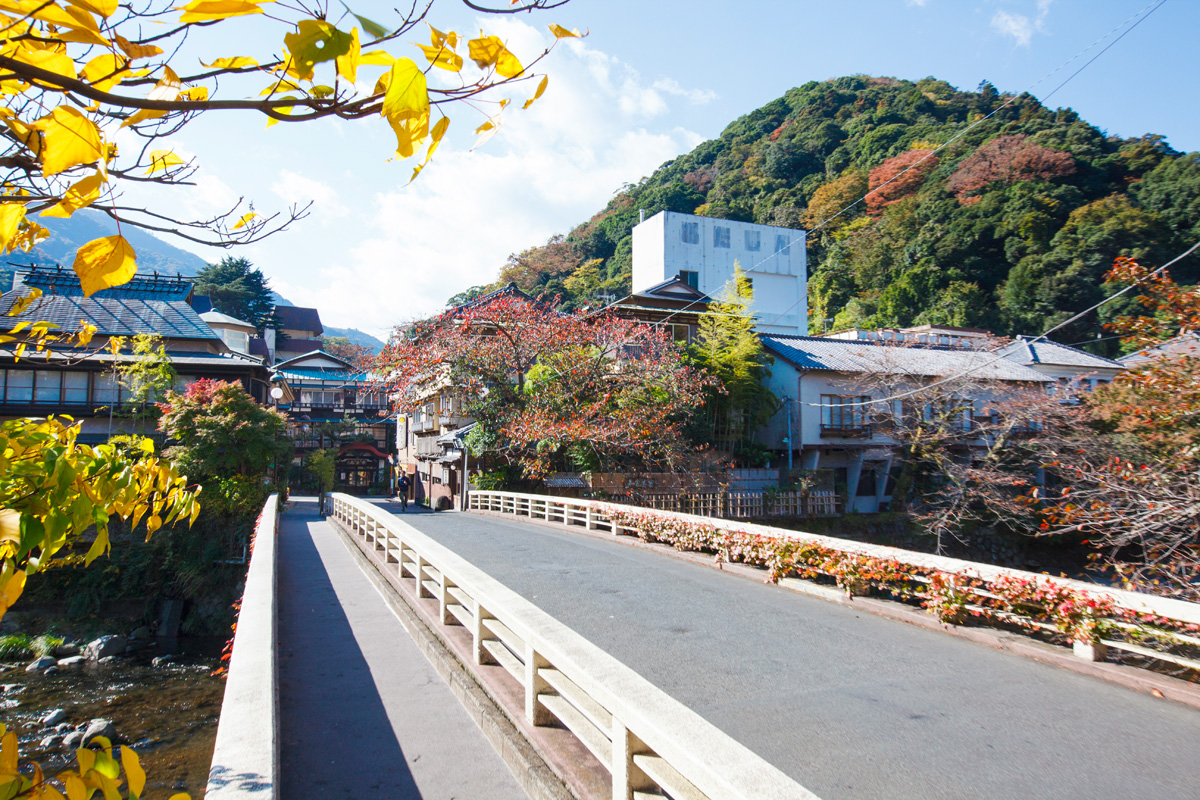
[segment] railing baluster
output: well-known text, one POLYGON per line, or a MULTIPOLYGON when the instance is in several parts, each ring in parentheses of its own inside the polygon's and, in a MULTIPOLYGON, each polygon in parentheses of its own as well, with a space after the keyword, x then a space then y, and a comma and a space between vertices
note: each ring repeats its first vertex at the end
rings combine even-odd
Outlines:
POLYGON ((634 763, 633 756, 649 751, 626 727, 614 714, 610 736, 612 743, 612 762, 610 768, 612 779, 612 800, 633 800, 634 791, 648 791, 656 788, 654 782, 634 763))
POLYGON ((525 715, 527 720, 535 726, 551 724, 554 720, 552 713, 542 704, 538 700, 538 694, 550 690, 549 686, 539 673, 540 668, 549 667, 549 662, 537 653, 532 642, 527 642, 524 654, 525 680, 525 715))

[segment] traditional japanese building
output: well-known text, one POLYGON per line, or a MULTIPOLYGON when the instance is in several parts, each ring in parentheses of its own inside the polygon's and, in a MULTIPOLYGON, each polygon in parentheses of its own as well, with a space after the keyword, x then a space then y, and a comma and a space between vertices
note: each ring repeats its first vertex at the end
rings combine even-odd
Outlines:
POLYGON ((43 417, 52 414, 68 414, 81 422, 80 442, 98 443, 115 434, 135 432, 151 436, 159 436, 152 423, 140 422, 129 414, 130 390, 122 385, 116 366, 138 360, 127 345, 114 355, 108 347, 114 338, 148 334, 160 337, 176 375, 174 389, 181 390, 199 377, 238 382, 261 403, 269 397, 269 373, 262 359, 234 349, 192 308, 193 290, 190 280, 176 275, 139 274, 126 284, 84 296, 79 279, 71 269, 32 267, 15 271, 13 290, 0 297, 0 332, 9 332, 22 323, 48 322, 69 333, 88 323, 97 332, 86 347, 54 347, 52 352, 37 353, 30 347, 19 359, 11 348, 0 352, 0 418, 43 417), (19 298, 28 297, 34 288, 43 293, 23 314, 5 316, 19 298))

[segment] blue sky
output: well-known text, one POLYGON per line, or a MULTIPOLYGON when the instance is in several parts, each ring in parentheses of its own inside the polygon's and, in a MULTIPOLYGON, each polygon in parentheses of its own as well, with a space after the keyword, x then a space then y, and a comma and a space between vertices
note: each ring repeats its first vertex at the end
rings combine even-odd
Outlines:
MULTIPOLYGON (((526 113, 510 108, 499 134, 473 152, 471 130, 484 118, 475 112, 460 113, 432 164, 408 187, 411 162, 389 162, 395 139, 381 120, 273 126, 253 114, 204 116, 169 142, 176 151, 199 159, 199 186, 184 193, 147 195, 144 199, 195 217, 211 214, 243 195, 262 213, 285 208, 288 202, 314 200, 314 214, 286 232, 237 252, 260 266, 281 293, 299 305, 317 306, 328 325, 357 327, 381 336, 395 324, 436 310, 456 291, 493 280, 508 254, 539 244, 589 218, 626 182, 635 182, 662 163, 719 134, 729 122, 805 82, 858 73, 916 79, 931 75, 968 90, 986 78, 1003 91, 1022 91, 1150 4, 1150 0, 854 0, 828 2, 576 0, 547 14, 479 20, 460 4, 438 0, 430 19, 444 29, 498 33, 520 57, 539 51, 550 39, 546 23, 591 30, 586 40, 563 42, 541 66, 552 75, 546 95, 526 113)), ((1075 108, 1086 120, 1117 136, 1163 133, 1177 150, 1200 150, 1196 86, 1200 76, 1191 41, 1200 26, 1200 2, 1168 0, 1139 26, 1055 94, 1047 104, 1075 108)), ((268 53, 249 44, 265 21, 251 20, 241 28, 241 39, 191 43, 207 57, 268 53)), ((1042 98, 1096 50, 1033 89, 1042 98)), ((390 5, 359 1, 354 10, 386 21, 390 5)), ((518 105, 534 87, 524 85, 512 94, 518 105)), ((212 261, 224 253, 193 248, 212 261)))

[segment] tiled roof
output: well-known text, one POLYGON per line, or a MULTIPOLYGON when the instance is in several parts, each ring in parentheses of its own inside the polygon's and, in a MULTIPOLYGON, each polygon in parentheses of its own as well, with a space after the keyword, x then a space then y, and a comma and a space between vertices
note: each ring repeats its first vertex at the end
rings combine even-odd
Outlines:
POLYGON ((291 368, 289 369, 277 369, 274 373, 289 381, 317 380, 351 382, 369 382, 372 378, 370 373, 361 371, 341 370, 330 368, 326 369, 314 368, 291 368))
POLYGON ((636 298, 645 296, 698 301, 706 304, 712 301, 710 297, 679 278, 675 277, 634 293, 632 297, 636 298))
POLYGON ((265 359, 270 358, 270 352, 265 340, 260 337, 255 337, 251 336, 249 342, 249 354, 255 356, 265 359))
POLYGON ((251 323, 214 310, 200 313, 201 318, 207 323, 212 323, 223 324, 229 326, 237 326, 249 328, 256 327, 251 323))
POLYGON ((274 313, 278 319, 280 328, 301 331, 313 331, 320 335, 324 331, 320 318, 318 310, 314 308, 275 305, 274 313))
MULTIPOLYGON (((156 334, 165 338, 180 338, 218 340, 217 334, 202 320, 185 300, 158 300, 104 297, 100 292, 91 297, 47 295, 36 301, 24 314, 14 317, 0 316, 0 330, 9 330, 20 321, 44 321, 56 324, 65 330, 74 330, 82 320, 94 325, 101 335, 126 336, 138 334, 156 334)), ((0 314, 5 314, 19 295, 23 296, 25 292, 13 291, 0 297, 0 314)))
MULTIPOLYGON (((123 285, 95 293, 92 298, 101 298, 134 300, 187 301, 192 292, 192 282, 178 275, 161 276, 156 273, 140 273, 123 285)), ((30 269, 18 270, 14 276, 14 290, 24 286, 34 287, 42 290, 45 295, 72 297, 84 297, 78 276, 71 270, 60 268, 34 267, 30 269)))
POLYGON ((1049 365, 1074 366, 1088 368, 1123 368, 1121 362, 1091 354, 1073 347, 1046 340, 1032 341, 1024 337, 1017 337, 1017 340, 999 352, 1006 358, 1025 365, 1042 364, 1049 365))
POLYGON ((964 373, 980 379, 1039 382, 1046 382, 1052 379, 1027 367, 1005 359, 998 354, 983 351, 942 347, 885 345, 870 341, 834 339, 802 336, 765 335, 760 338, 770 352, 804 370, 828 370, 846 373, 865 372, 887 372, 934 377, 941 377, 964 373))
POLYGON ((282 367, 299 362, 310 357, 318 357, 336 362, 343 365, 347 370, 351 369, 351 364, 345 360, 329 353, 324 352, 318 348, 313 350, 291 358, 277 362, 276 367, 282 367))

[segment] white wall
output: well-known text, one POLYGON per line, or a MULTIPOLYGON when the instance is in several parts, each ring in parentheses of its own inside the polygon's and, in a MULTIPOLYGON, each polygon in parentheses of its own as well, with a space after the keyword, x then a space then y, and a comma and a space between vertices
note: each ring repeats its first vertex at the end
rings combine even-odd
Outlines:
POLYGON ((661 212, 633 228, 633 292, 641 291, 671 278, 683 271, 698 273, 698 290, 715 297, 733 276, 736 261, 753 281, 754 299, 751 309, 760 319, 758 330, 764 333, 807 334, 806 261, 805 231, 772 226, 669 212, 661 212), (777 253, 777 237, 784 237, 787 246, 777 253), (696 234, 691 241, 684 241, 685 227, 696 234), (755 238, 759 243, 759 250, 747 249, 755 238), (728 247, 716 246, 728 240, 728 247))

